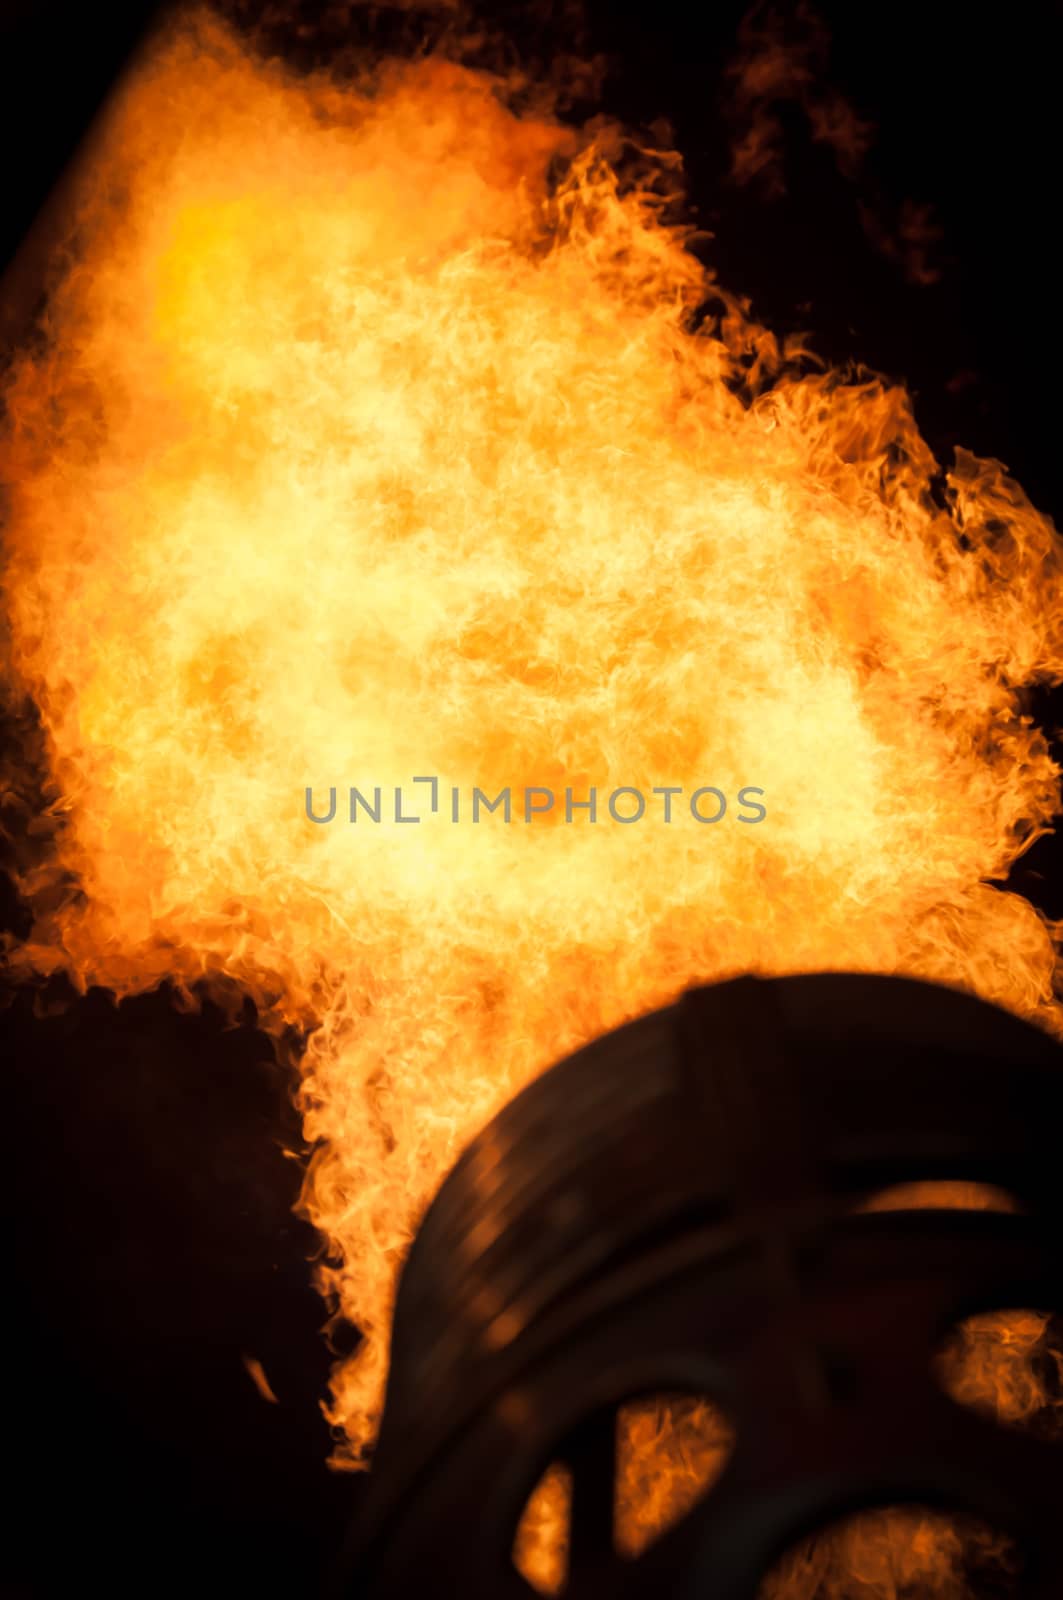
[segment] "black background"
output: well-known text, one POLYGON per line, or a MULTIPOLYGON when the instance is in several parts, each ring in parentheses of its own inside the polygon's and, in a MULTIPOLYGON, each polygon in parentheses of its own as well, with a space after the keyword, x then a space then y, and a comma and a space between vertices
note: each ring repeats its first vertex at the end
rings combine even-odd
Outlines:
MULTIPOLYGON (((8 1499, 13 1531, 0 1554, 0 1593, 29 1600, 98 1585, 114 1595, 179 1592, 280 1594, 312 1589, 316 1562, 333 1547, 358 1485, 324 1470, 328 1433, 318 1410, 330 1357, 320 1330, 325 1313, 308 1280, 314 1235, 291 1215, 299 1169, 283 1152, 300 1146, 288 1079, 247 1006, 235 1029, 213 1005, 188 1015, 165 989, 117 1008, 102 993, 76 999, 56 980, 9 996, 4 1013, 5 1236, 8 1499), (261 1399, 242 1357, 261 1361, 280 1404, 261 1399)), ((909 383, 923 431, 944 466, 957 443, 1004 461, 1040 508, 1058 517, 1063 501, 1056 440, 1059 425, 1058 106, 1063 7, 1016 3, 993 9, 948 3, 779 7, 790 38, 806 41, 819 20, 816 91, 840 96, 871 129, 865 158, 850 172, 811 133, 806 108, 787 96, 774 109, 784 133, 776 193, 731 179, 731 143, 742 123, 729 73, 747 6, 664 0, 636 7, 593 1, 579 19, 540 7, 488 8, 529 59, 576 45, 603 56, 603 108, 644 129, 666 117, 687 163, 694 219, 717 236, 707 251, 725 286, 751 297, 753 313, 779 331, 810 330, 815 348, 835 362, 856 361, 909 383), (928 256, 936 281, 917 282, 891 245, 905 204, 927 207, 937 231, 928 256)), ((5 164, 0 259, 9 261, 148 13, 144 7, 23 4, 0 6, 0 120, 5 164)), ((417 23, 340 7, 281 16, 249 4, 233 7, 299 62, 320 61, 355 38, 409 34, 417 23)), ((1048 840, 1024 857, 1011 882, 1056 917, 1063 913, 1061 854, 1048 840)), ((7 333, 33 308, 24 273, 4 288, 7 333)), ((1042 691, 1030 707, 1054 737, 1060 698, 1042 691)), ((26 932, 25 913, 8 882, 2 914, 15 933, 26 932)))

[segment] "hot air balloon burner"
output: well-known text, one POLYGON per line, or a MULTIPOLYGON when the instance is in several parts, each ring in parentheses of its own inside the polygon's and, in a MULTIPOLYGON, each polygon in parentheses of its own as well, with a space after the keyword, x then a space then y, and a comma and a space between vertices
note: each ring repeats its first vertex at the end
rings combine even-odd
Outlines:
POLYGON ((954 1400, 935 1376, 933 1355, 947 1329, 979 1309, 1063 1305, 1063 1185, 1056 1141, 1063 1111, 1063 1051, 1039 1030, 968 995, 904 979, 829 974, 773 980, 747 978, 689 991, 678 1003, 625 1025, 561 1062, 518 1095, 468 1147, 428 1210, 400 1280, 386 1408, 364 1510, 344 1563, 339 1592, 373 1599, 429 1592, 471 1600, 530 1600, 537 1590, 513 1560, 515 1530, 529 1495, 551 1462, 566 1467, 572 1487, 565 1596, 752 1600, 771 1562, 810 1531, 862 1508, 917 1502, 983 1518, 1015 1540, 1023 1555, 1024 1594, 1046 1600, 1063 1595, 1063 1454, 1050 1440, 1007 1428, 954 1400), (618 1549, 614 1511, 618 1408, 659 1391, 710 1396, 734 1424, 734 1446, 718 1481, 636 1559, 618 1549), (869 1196, 918 1181, 970 1180, 1014 1196, 1014 1210, 868 1209, 869 1196))

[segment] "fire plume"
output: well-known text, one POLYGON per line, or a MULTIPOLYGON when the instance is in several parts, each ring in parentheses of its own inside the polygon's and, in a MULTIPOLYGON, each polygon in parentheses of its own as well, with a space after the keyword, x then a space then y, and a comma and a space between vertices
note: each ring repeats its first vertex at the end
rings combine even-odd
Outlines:
POLYGON ((55 848, 23 884, 37 924, 11 961, 129 994, 161 981, 240 985, 273 1031, 303 1030, 301 1107, 315 1147, 303 1201, 329 1246, 321 1287, 365 1337, 335 1377, 331 1412, 347 1463, 364 1463, 379 1415, 395 1277, 424 1207, 467 1138, 515 1091, 559 1056, 698 980, 836 967, 912 974, 963 986, 1055 1029, 1053 931, 1031 905, 997 885, 1059 807, 1058 771, 1020 699, 1023 686, 1063 676, 1059 541, 999 463, 961 454, 945 478, 919 434, 906 393, 868 374, 838 374, 773 338, 699 261, 673 212, 679 181, 674 155, 637 149, 613 126, 576 131, 545 110, 517 113, 505 82, 443 58, 377 63, 354 85, 286 71, 205 14, 168 34, 121 92, 78 205, 42 333, 15 358, 7 378, 0 469, 9 494, 3 598, 11 681, 38 704, 49 744, 55 848), (757 827, 648 814, 638 822, 504 818, 347 821, 347 786, 390 791, 428 773, 450 790, 590 787, 762 789, 767 815, 757 827), (304 794, 343 796, 328 827, 308 820, 304 794))

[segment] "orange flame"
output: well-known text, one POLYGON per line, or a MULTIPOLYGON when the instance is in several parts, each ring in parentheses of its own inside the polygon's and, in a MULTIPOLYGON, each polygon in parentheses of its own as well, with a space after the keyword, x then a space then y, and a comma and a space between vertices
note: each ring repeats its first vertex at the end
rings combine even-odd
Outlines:
POLYGON ((332 1250, 320 1282, 366 1336, 354 1359, 336 1370, 332 1409, 349 1464, 363 1463, 378 1420, 395 1275, 426 1203, 470 1133, 550 1061, 698 980, 834 967, 915 974, 960 985, 1055 1028, 1052 931, 1028 903, 993 886, 1058 808, 1058 772, 1018 698, 1022 685, 1063 672, 1058 540, 1000 464, 960 454, 943 495, 903 390, 813 369, 717 287, 661 208, 676 186, 674 158, 627 150, 615 128, 577 135, 544 112, 516 114, 501 82, 440 58, 380 65, 355 88, 289 74, 205 16, 169 35, 123 91, 79 206, 68 262, 52 293, 45 335, 10 372, 0 471, 11 492, 5 596, 12 678, 42 708, 61 819, 52 867, 23 885, 39 911, 33 938, 15 959, 128 993, 171 979, 237 982, 254 995, 270 1028, 309 1027, 302 1096, 307 1136, 318 1143, 303 1201, 332 1250), (764 790, 764 822, 699 824, 683 799, 667 824, 656 801, 639 823, 448 817, 449 795, 538 785, 606 796, 619 786, 764 790), (437 775, 444 805, 416 826, 346 816, 347 787, 428 797, 414 776, 437 775), (340 791, 336 821, 315 825, 303 811, 305 788, 340 791), (73 874, 83 893, 55 909, 58 875, 73 874), (690 315, 711 294, 720 314, 694 331, 690 315))

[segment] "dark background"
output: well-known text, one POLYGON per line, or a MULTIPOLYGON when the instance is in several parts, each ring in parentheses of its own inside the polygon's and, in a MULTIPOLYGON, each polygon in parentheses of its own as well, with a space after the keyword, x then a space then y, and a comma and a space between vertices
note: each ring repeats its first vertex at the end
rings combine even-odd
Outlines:
MULTIPOLYGON (((301 1148, 289 1077, 246 1006, 236 1026, 214 1006, 183 1012, 166 989, 117 1007, 100 992, 77 998, 59 981, 7 992, 0 1020, 5 1059, 4 1249, 9 1539, 0 1553, 0 1595, 35 1600, 98 1586, 113 1595, 310 1592, 317 1562, 333 1548, 358 1486, 325 1470, 328 1434, 318 1409, 329 1367, 322 1305, 309 1284, 314 1235, 291 1215, 300 1172, 284 1151, 301 1148), (263 1400, 244 1361, 260 1361, 279 1403, 263 1400)), ((990 10, 950 3, 780 5, 777 24, 812 85, 797 94, 784 81, 758 112, 776 121, 779 157, 756 182, 736 181, 731 154, 756 108, 742 102, 730 67, 773 22, 741 5, 662 0, 636 7, 591 0, 581 20, 554 7, 484 7, 530 61, 576 46, 603 57, 603 108, 645 129, 667 118, 687 162, 695 219, 717 235, 708 253, 726 287, 751 296, 754 315, 780 331, 810 330, 817 350, 837 362, 855 360, 910 384, 922 429, 944 466, 957 443, 1004 461, 1040 508, 1058 517, 1063 505, 1058 459, 1058 86, 1063 6, 1014 3, 990 10), (812 136, 815 127, 848 111, 868 129, 860 156, 812 136)), ((5 159, 0 261, 10 263, 147 15, 143 5, 0 4, 0 134, 5 159)), ((231 12, 258 25, 295 61, 315 64, 364 37, 410 39, 418 19, 339 6, 280 11, 233 1, 231 12)), ((50 235, 43 225, 4 284, 0 333, 10 342, 34 314, 50 235)), ((1011 881, 1053 916, 1063 915, 1063 857, 1052 839, 1029 851, 1011 881)), ((7 867, 18 852, 26 805, 5 797, 7 867)), ((1054 739, 1063 701, 1044 690, 1029 705, 1054 739)), ((24 935, 26 914, 7 878, 0 909, 5 926, 24 935)))

